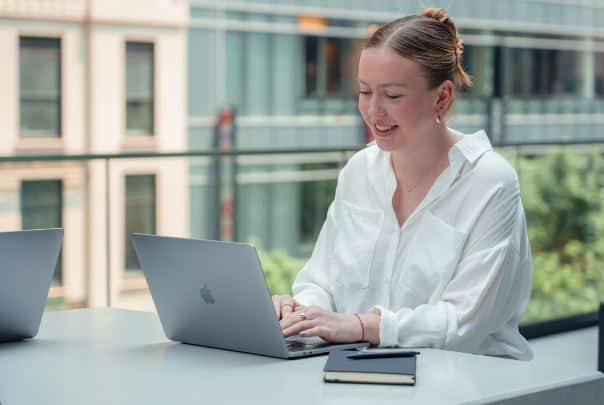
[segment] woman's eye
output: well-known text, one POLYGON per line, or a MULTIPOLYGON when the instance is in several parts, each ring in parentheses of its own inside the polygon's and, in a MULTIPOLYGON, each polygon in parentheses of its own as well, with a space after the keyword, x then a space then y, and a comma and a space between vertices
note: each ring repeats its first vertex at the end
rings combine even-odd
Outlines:
POLYGON ((388 95, 386 96, 390 99, 398 99, 402 97, 402 95, 388 95))
POLYGON ((371 92, 367 90, 361 90, 360 89, 359 94, 363 95, 367 95, 372 93, 371 92))

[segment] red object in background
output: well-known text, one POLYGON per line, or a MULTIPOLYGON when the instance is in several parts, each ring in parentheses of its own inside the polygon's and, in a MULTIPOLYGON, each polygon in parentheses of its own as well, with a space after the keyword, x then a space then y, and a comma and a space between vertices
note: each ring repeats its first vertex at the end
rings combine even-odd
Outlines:
MULTIPOLYGON (((217 225, 217 232, 220 239, 228 241, 233 240, 235 236, 234 222, 235 208, 235 186, 236 164, 234 156, 222 156, 216 159, 217 188, 217 202, 220 209, 220 215, 217 225)), ((214 142, 217 149, 221 151, 232 151, 235 147, 235 112, 233 108, 229 106, 225 106, 218 113, 215 125, 214 142)))
POLYGON ((226 201, 221 201, 220 210, 220 212, 223 218, 225 218, 232 219, 234 210, 233 204, 233 200, 224 200, 226 201))
POLYGON ((231 108, 227 107, 226 107, 222 109, 221 110, 219 114, 218 121, 219 125, 231 125, 233 121, 233 112, 231 108))
POLYGON ((215 141, 217 144, 219 150, 224 151, 230 151, 234 146, 234 134, 233 127, 234 113, 231 107, 225 107, 220 110, 216 123, 216 137, 215 141))

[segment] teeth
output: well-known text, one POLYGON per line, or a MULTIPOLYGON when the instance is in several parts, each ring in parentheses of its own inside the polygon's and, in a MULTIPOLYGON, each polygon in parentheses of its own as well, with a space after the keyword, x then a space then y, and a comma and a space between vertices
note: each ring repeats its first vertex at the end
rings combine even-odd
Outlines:
POLYGON ((375 125, 378 130, 384 132, 389 130, 393 128, 394 126, 395 125, 389 126, 382 126, 377 124, 375 125))

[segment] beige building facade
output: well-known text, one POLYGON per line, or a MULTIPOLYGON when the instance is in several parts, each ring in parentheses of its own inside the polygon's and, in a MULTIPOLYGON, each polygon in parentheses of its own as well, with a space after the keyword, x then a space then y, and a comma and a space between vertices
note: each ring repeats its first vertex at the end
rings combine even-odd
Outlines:
MULTIPOLYGON (((0 0, 0 156, 117 154, 137 151, 154 152, 182 151, 186 149, 186 79, 188 2, 179 0, 0 0)), ((0 231, 48 226, 63 226, 65 237, 58 275, 51 289, 51 296, 63 297, 69 305, 138 307, 152 309, 142 274, 131 266, 133 253, 128 251, 128 231, 139 231, 184 236, 189 234, 188 162, 184 159, 134 159, 0 162, 0 231), (131 298, 144 291, 142 301, 131 298)))

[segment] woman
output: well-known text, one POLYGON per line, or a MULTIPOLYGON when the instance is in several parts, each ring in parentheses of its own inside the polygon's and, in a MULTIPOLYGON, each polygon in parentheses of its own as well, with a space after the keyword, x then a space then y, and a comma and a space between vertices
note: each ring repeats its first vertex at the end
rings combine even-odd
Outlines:
POLYGON ((455 97, 455 89, 470 86, 472 81, 461 66, 463 47, 454 23, 441 8, 428 8, 421 15, 402 18, 380 28, 370 38, 360 57, 358 73, 360 90, 358 105, 363 119, 374 135, 375 143, 355 154, 340 173, 335 198, 331 205, 311 258, 298 275, 293 285, 294 296, 274 296, 273 301, 285 335, 319 336, 331 342, 365 341, 378 346, 423 346, 522 359, 532 359, 531 349, 518 330, 518 324, 529 300, 532 268, 531 255, 517 176, 513 168, 494 151, 485 133, 465 134, 447 128, 444 119, 455 97))

